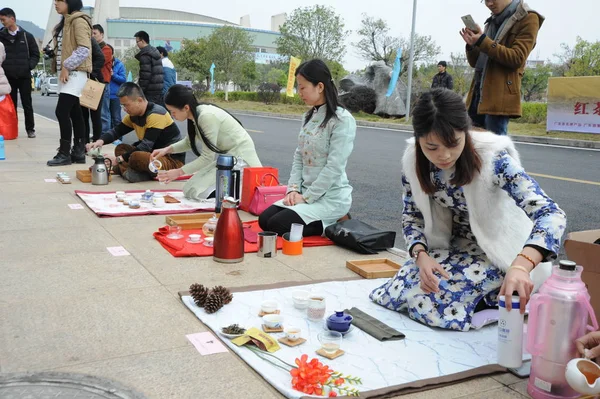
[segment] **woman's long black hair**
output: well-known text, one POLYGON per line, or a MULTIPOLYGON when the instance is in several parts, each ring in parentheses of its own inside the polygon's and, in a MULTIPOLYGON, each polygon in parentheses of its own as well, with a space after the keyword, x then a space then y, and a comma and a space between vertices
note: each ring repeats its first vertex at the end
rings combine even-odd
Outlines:
MULTIPOLYGON (((214 143, 210 142, 199 124, 197 123, 199 115, 197 109, 198 105, 211 105, 222 109, 222 108, 214 104, 199 102, 197 100, 191 89, 181 84, 172 85, 164 97, 165 104, 181 110, 187 105, 188 105, 193 115, 194 120, 188 120, 188 135, 192 150, 196 156, 200 156, 200 153, 197 148, 195 143, 196 127, 204 144, 212 151, 219 154, 224 154, 225 152, 217 147, 214 143)), ((228 111, 224 110, 242 126, 242 124, 235 116, 231 115, 228 111)))
MULTIPOLYGON (((82 0, 61 0, 66 2, 68 6, 68 14, 72 14, 73 12, 80 11, 83 7, 83 5, 82 0)), ((64 28, 64 20, 65 20, 64 16, 62 16, 60 21, 55 27, 53 31, 53 35, 55 39, 56 38, 64 28)))
MULTIPOLYGON (((303 63, 297 68, 295 76, 301 75, 315 86, 322 82, 324 86, 326 104, 325 105, 327 109, 326 116, 323 122, 320 126, 324 128, 332 117, 337 118, 336 112, 339 105, 338 92, 333 80, 332 74, 326 64, 321 59, 314 59, 303 63)), ((312 118, 315 108, 307 113, 304 123, 305 125, 312 118)))
POLYGON ((450 180, 453 185, 462 186, 471 183, 481 169, 482 161, 473 144, 470 132, 471 123, 466 106, 461 96, 449 89, 435 89, 420 96, 413 110, 412 117, 416 149, 416 170, 421 187, 425 193, 432 195, 437 191, 431 177, 431 164, 423 152, 419 139, 432 134, 438 137, 445 146, 451 148, 457 146, 456 131, 465 132, 465 145, 463 151, 456 162, 455 176, 450 180))

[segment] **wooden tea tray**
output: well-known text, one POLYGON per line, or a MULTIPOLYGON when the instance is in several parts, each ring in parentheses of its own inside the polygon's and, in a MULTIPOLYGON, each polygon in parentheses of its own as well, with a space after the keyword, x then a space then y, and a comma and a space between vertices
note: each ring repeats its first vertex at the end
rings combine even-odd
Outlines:
POLYGON ((346 262, 346 267, 358 274, 367 279, 388 278, 395 276, 401 266, 401 265, 387 258, 376 258, 378 259, 358 260, 350 260, 346 262))
MULTIPOLYGON (((77 170, 76 172, 76 176, 81 182, 88 183, 92 183, 91 172, 88 168, 84 170, 77 170)), ((112 174, 109 174, 108 180, 111 181, 112 179, 112 174)))
POLYGON ((193 214, 188 214, 167 216, 165 220, 168 225, 173 226, 178 225, 184 230, 198 229, 202 229, 203 225, 212 217, 213 213, 195 213, 193 214))

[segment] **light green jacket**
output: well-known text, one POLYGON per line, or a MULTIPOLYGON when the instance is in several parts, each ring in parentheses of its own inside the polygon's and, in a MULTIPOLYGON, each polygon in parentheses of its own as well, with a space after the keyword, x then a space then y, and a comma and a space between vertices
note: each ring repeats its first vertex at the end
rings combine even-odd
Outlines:
MULTIPOLYGON (((197 107, 198 117, 197 126, 201 127, 207 139, 217 147, 229 155, 240 157, 251 167, 258 167, 262 166, 256 152, 253 140, 245 129, 227 112, 217 107, 210 105, 200 105, 197 107)), ((183 166, 182 169, 185 174, 195 174, 184 186, 184 194, 187 199, 204 199, 215 189, 216 175, 216 158, 217 154, 205 146, 198 131, 196 131, 196 146, 200 151, 200 156, 195 160, 183 166)), ((179 153, 191 150, 191 144, 187 135, 184 139, 172 145, 173 153, 179 153)))
POLYGON ((352 202, 352 187, 349 183, 346 173, 346 167, 348 159, 352 152, 356 131, 356 122, 353 116, 346 110, 340 107, 337 110, 337 118, 332 117, 324 128, 320 126, 326 115, 326 106, 324 105, 314 114, 309 122, 301 128, 298 140, 298 146, 294 155, 291 174, 288 184, 288 191, 299 191, 308 203, 291 206, 285 206, 282 201, 278 201, 275 205, 293 210, 301 217, 306 224, 316 221, 322 221, 324 228, 334 223, 349 212, 352 202))

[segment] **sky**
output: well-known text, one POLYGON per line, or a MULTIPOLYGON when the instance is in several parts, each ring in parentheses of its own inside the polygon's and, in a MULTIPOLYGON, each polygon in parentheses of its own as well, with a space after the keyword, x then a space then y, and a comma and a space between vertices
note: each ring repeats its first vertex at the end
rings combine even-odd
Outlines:
MULTIPOLYGON (((409 37, 411 32, 412 10, 413 0, 320 0, 315 2, 296 0, 228 0, 212 1, 169 0, 167 8, 206 15, 238 23, 243 15, 250 15, 251 27, 258 29, 270 30, 271 16, 282 13, 290 13, 296 8, 318 4, 332 7, 343 18, 347 30, 353 31, 346 39, 346 53, 343 63, 346 69, 351 71, 363 68, 369 62, 360 58, 353 49, 352 44, 359 39, 355 32, 359 30, 363 13, 386 20, 391 29, 390 33, 396 36, 409 37)), ((560 52, 560 43, 574 45, 577 35, 588 41, 600 40, 597 17, 600 13, 600 0, 527 0, 528 5, 546 17, 538 37, 538 44, 529 59, 554 59, 554 54, 560 52)), ((461 16, 469 14, 482 26, 490 11, 478 0, 418 0, 416 32, 422 35, 430 35, 442 49, 439 60, 449 59, 450 53, 464 52, 464 43, 458 33, 463 26, 461 16)), ((3 0, 3 6, 14 8, 18 18, 32 21, 45 30, 53 0, 3 0)), ((120 0, 122 6, 166 8, 164 0, 120 0)), ((84 5, 94 6, 94 0, 84 0, 84 5)))

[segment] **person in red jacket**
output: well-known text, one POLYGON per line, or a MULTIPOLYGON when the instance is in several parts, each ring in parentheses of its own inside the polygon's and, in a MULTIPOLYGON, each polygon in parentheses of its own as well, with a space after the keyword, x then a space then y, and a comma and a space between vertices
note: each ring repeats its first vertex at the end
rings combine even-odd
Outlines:
POLYGON ((104 55, 104 66, 102 69, 103 80, 106 84, 102 100, 102 132, 110 131, 110 92, 109 85, 112 75, 113 61, 114 49, 104 41, 104 30, 102 26, 98 24, 93 26, 93 36, 100 46, 104 55))

